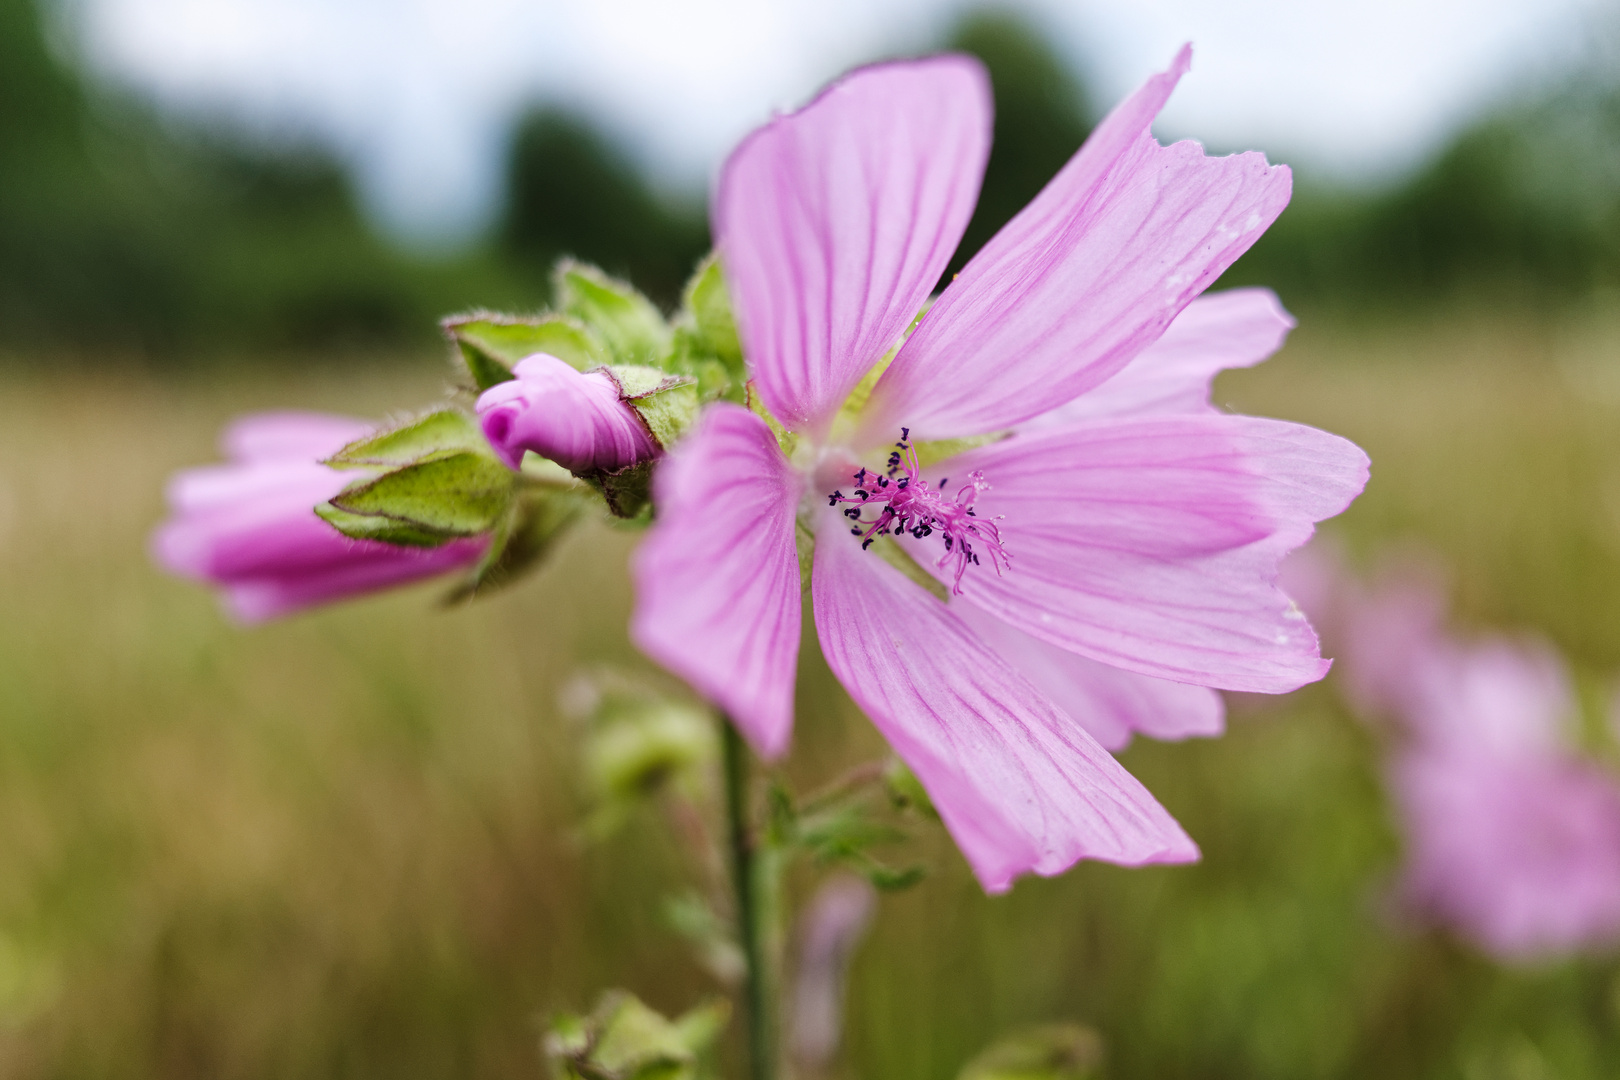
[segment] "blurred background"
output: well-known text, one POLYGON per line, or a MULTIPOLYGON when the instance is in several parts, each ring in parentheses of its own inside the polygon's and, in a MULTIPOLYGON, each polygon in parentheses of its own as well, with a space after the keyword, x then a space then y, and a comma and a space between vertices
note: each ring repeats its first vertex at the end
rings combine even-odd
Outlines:
MULTIPOLYGON (((627 533, 582 529, 535 579, 486 603, 442 613, 426 588, 242 632, 199 589, 161 577, 144 555, 168 472, 213 458, 216 429, 238 411, 296 406, 381 416, 437 396, 447 375, 436 318, 467 307, 541 308, 549 264, 564 253, 599 263, 669 304, 707 241, 705 185, 733 139, 852 63, 952 46, 984 58, 997 92, 996 149, 960 263, 1066 161, 1101 113, 1192 38, 1196 65, 1156 130, 1294 165, 1295 203, 1220 285, 1270 284, 1302 324, 1279 357, 1216 384, 1221 404, 1318 425, 1357 440, 1375 460, 1369 493, 1327 531, 1361 564, 1415 542, 1444 556, 1462 625, 1538 629, 1565 650, 1589 704, 1603 701, 1620 664, 1620 15, 1593 1, 1369 2, 1336 10, 1271 2, 977 6, 931 1, 548 5, 506 0, 0 0, 0 1075, 23 1077, 512 1077, 540 1075, 539 1018, 622 984, 671 1012, 714 990, 663 923, 662 900, 684 877, 652 817, 595 846, 578 842, 577 733, 556 700, 581 665, 641 665, 625 641, 627 533)), ((1288 699, 1234 701, 1231 734, 1217 741, 1134 747, 1123 756, 1203 846, 1198 867, 1130 871, 1093 865, 986 899, 942 837, 927 839, 930 879, 884 904, 852 975, 847 1076, 945 1080, 999 1031, 1024 1022, 1081 1021, 1102 1034, 1109 1078, 1440 1077, 1477 1080, 1620 1076, 1620 966, 1604 955, 1505 969, 1443 932, 1393 917, 1387 897, 1402 854, 1371 737, 1343 712, 1331 678, 1288 699)), ((812 650, 805 650, 793 775, 807 785, 880 748, 812 650)))

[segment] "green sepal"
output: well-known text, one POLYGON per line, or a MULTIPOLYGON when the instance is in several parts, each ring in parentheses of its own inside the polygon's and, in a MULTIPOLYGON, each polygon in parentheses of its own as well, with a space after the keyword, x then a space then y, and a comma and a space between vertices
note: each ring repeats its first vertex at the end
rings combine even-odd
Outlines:
POLYGON ((505 515, 493 531, 489 547, 480 561, 444 599, 447 604, 459 603, 504 587, 538 564, 556 542, 580 516, 586 504, 581 491, 519 483, 509 502, 505 515))
POLYGON ((445 457, 433 457, 347 488, 330 501, 337 509, 360 516, 380 516, 449 536, 473 536, 495 529, 506 509, 513 489, 514 474, 494 458, 483 452, 458 452, 445 457))
POLYGON ((741 403, 746 379, 745 365, 725 279, 716 253, 710 253, 699 265, 683 292, 682 309, 675 323, 671 367, 696 377, 700 399, 707 401, 723 397, 741 403))
POLYGON ((696 338, 708 353, 738 372, 742 370, 743 354, 731 305, 729 293, 718 253, 712 251, 699 265, 683 292, 683 310, 690 315, 692 328, 696 338))
POLYGON ((606 348, 584 324, 561 314, 527 317, 480 311, 446 319, 441 322, 442 329, 456 344, 478 390, 482 391, 513 378, 512 367, 525 358, 540 352, 551 355, 584 372, 608 360, 606 348))
POLYGON ((674 1021, 669 1020, 623 990, 605 992, 589 1016, 562 1015, 553 1019, 543 1045, 555 1075, 566 1080, 698 1080, 713 1074, 705 1058, 729 1019, 730 1005, 722 999, 706 1002, 674 1021))
POLYGON ((456 538, 452 535, 425 529, 413 524, 382 516, 353 514, 340 509, 327 502, 314 507, 314 512, 334 528, 352 539, 376 541, 400 546, 430 548, 440 546, 456 538))
POLYGON ((745 403, 747 408, 765 422, 772 432, 783 454, 791 461, 799 443, 798 436, 785 428, 769 410, 756 390, 754 382, 750 381, 745 385, 745 403))
POLYGON ((488 447, 476 420, 457 409, 446 408, 433 411, 349 443, 322 463, 334 468, 389 468, 418 464, 467 452, 488 453, 488 447))
POLYGON ((1103 1054, 1101 1038, 1092 1030, 1076 1024, 1053 1024, 1031 1027, 999 1040, 972 1060, 960 1071, 956 1080, 1088 1080, 1100 1076, 1103 1054))
POLYGON ((694 380, 689 376, 669 374, 659 369, 636 365, 612 365, 603 369, 619 388, 621 400, 634 409, 659 447, 667 450, 687 431, 695 420, 700 407, 698 389, 694 380))
POLYGON ((564 259, 555 267, 553 283, 554 299, 558 308, 593 331, 606 347, 609 363, 655 365, 666 355, 672 332, 658 309, 643 295, 627 283, 611 278, 596 267, 564 259))
POLYGON ((620 519, 634 519, 650 508, 651 502, 650 490, 653 461, 643 461, 631 465, 612 473, 601 473, 587 478, 587 482, 602 495, 611 513, 620 519))
POLYGON ((1000 441, 1010 436, 1011 432, 1004 431, 980 435, 938 440, 915 441, 911 444, 922 467, 926 468, 961 453, 1000 441))

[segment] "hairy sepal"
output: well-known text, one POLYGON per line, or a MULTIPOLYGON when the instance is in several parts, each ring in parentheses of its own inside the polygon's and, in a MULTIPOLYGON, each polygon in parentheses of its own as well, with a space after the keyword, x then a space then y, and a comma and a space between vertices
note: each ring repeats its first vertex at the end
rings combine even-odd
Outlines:
POLYGON ((699 396, 704 400, 727 399, 742 403, 746 371, 725 277, 717 253, 710 253, 700 264, 684 290, 681 311, 675 320, 671 369, 688 373, 697 380, 699 396))
POLYGON ((335 508, 353 515, 384 518, 448 537, 473 537, 493 530, 500 522, 512 496, 515 474, 486 452, 464 451, 443 456, 435 455, 349 487, 329 501, 335 508))
POLYGON ((445 598, 446 604, 456 604, 493 592, 510 584, 539 563, 585 510, 586 501, 581 491, 520 482, 511 497, 505 514, 492 533, 489 547, 480 561, 445 598))
POLYGON ((657 365, 668 355, 671 338, 670 328, 653 303, 627 283, 615 279, 593 266, 564 259, 554 270, 553 289, 556 306, 564 314, 577 320, 592 331, 606 347, 609 361, 616 364, 657 365))
POLYGON ((584 372, 609 360, 607 349, 594 333, 579 320, 560 314, 525 317, 480 311, 443 320, 441 326, 446 334, 456 345, 477 389, 481 391, 513 378, 512 369, 520 360, 537 353, 549 354, 584 372))
POLYGON ((487 444, 475 419, 458 409, 447 408, 431 411, 350 443, 322 462, 327 466, 339 469, 395 468, 449 457, 464 453, 487 452, 487 444))

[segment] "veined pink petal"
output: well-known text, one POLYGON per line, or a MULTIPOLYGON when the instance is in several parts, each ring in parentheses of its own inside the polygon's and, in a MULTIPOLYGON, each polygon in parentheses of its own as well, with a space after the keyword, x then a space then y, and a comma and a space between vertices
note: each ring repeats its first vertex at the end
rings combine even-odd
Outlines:
POLYGON ((476 562, 489 542, 487 536, 452 541, 437 548, 410 548, 351 540, 349 558, 301 571, 294 569, 279 575, 233 579, 225 583, 226 604, 233 616, 246 623, 262 622, 342 599, 356 597, 454 570, 476 562))
POLYGON ((659 465, 654 482, 658 518, 635 554, 631 568, 638 596, 630 633, 639 648, 725 710, 762 758, 775 758, 786 750, 791 732, 793 694, 801 626, 801 583, 795 536, 799 482, 764 421, 741 407, 723 403, 708 407, 693 430, 659 465))
POLYGON ((1222 370, 1254 366, 1278 350, 1295 323, 1270 289, 1246 288, 1207 294, 1191 301, 1160 338, 1109 379, 1064 405, 1021 426, 1023 430, 1061 426, 1075 422, 1131 416, 1188 414, 1211 411, 1210 393, 1214 377, 1222 370))
POLYGON ((477 399, 476 410, 489 444, 510 468, 519 469, 524 452, 530 450, 576 473, 612 472, 654 457, 658 448, 651 435, 633 409, 621 400, 619 387, 607 373, 596 371, 583 373, 558 358, 537 353, 519 362, 513 370, 513 378, 488 389, 477 399))
POLYGON ((1073 653, 1021 632, 962 598, 951 604, 951 610, 990 647, 1089 732, 1107 751, 1122 751, 1137 732, 1162 740, 1176 740, 1197 736, 1217 736, 1224 732, 1225 706, 1220 693, 1205 687, 1178 683, 1126 671, 1073 653))
POLYGON ((713 216, 746 355, 766 406, 791 430, 820 433, 857 381, 898 341, 929 295, 959 241, 974 208, 989 148, 992 108, 987 76, 976 59, 948 55, 863 68, 836 82, 804 109, 774 119, 750 135, 729 158, 720 176, 713 216))
POLYGON ((221 438, 221 448, 230 460, 244 462, 268 460, 317 460, 333 453, 347 444, 373 431, 376 424, 362 419, 332 414, 289 410, 253 414, 241 417, 226 427, 221 438))
POLYGON ((988 433, 1013 427, 1102 383, 1158 338, 1179 312, 1254 242, 1289 202, 1292 174, 1255 152, 1211 159, 1191 140, 1161 147, 1148 129, 1190 61, 1190 48, 1184 48, 1168 72, 1158 75, 1111 113, 1052 182, 972 259, 912 334, 873 392, 860 442, 883 444, 903 425, 921 439, 988 433))
POLYGON ((986 891, 1003 892, 1020 873, 1058 874, 1083 857, 1131 865, 1191 861, 1198 850, 1171 817, 1088 733, 980 641, 948 607, 848 536, 846 520, 829 510, 819 531, 812 583, 814 615, 822 649, 835 675, 921 781, 986 891))
POLYGON ((1012 566, 1002 575, 977 566, 963 578, 964 595, 1020 630, 1064 648, 1141 674, 1233 690, 1282 692, 1322 677, 1328 666, 1306 619, 1275 586, 1280 558, 1310 537, 1314 522, 1341 512, 1366 483, 1367 457, 1352 443, 1305 426, 1258 418, 1211 414, 1095 423, 1047 433, 1023 434, 955 457, 930 471, 949 476, 980 469, 990 486, 976 504, 981 519, 996 517, 1012 566))

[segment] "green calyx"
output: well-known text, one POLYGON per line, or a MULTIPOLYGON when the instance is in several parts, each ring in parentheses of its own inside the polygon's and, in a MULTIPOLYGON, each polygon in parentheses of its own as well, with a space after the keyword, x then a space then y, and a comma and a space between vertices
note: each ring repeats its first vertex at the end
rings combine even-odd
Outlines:
POLYGON ((515 473, 494 457, 475 420, 457 408, 440 408, 352 442, 324 461, 329 467, 360 472, 355 482, 313 511, 335 529, 351 538, 411 547, 438 547, 453 540, 487 536, 490 542, 482 558, 448 597, 454 602, 492 590, 534 565, 584 509, 584 489, 555 467, 515 473))

